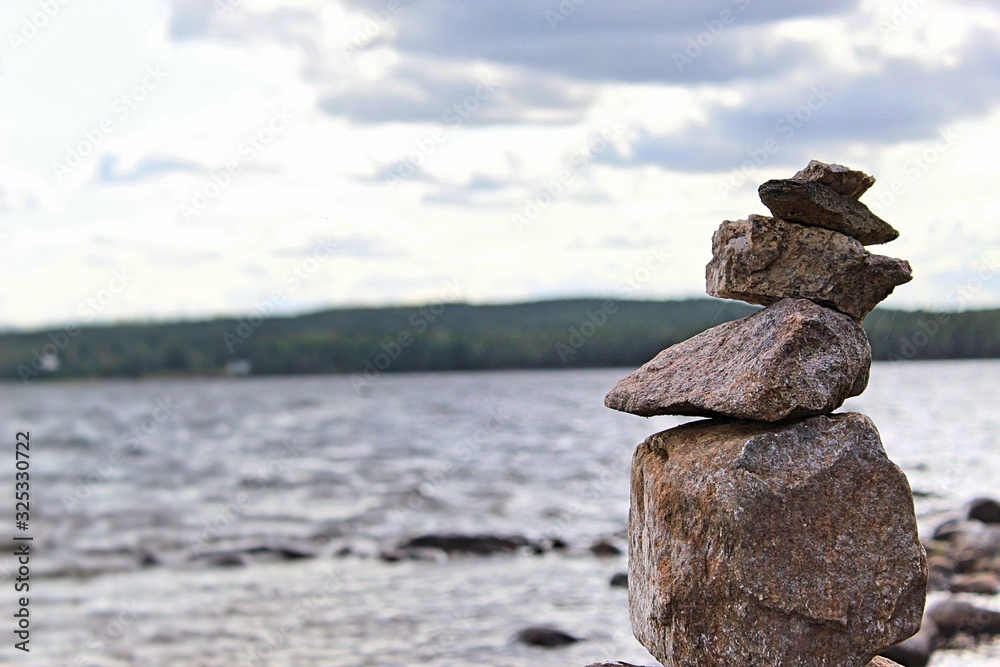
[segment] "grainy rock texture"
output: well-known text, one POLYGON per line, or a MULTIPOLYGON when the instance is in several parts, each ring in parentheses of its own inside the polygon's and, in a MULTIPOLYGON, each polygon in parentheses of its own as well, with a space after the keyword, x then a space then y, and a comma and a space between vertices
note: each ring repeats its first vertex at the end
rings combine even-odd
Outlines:
POLYGON ((766 306, 783 298, 806 298, 861 320, 898 285, 908 282, 912 277, 909 263, 903 260, 868 253, 858 241, 834 231, 801 225, 757 215, 750 215, 747 220, 725 221, 713 235, 713 258, 706 268, 707 292, 713 296, 741 300, 766 306))
POLYGON ((907 667, 926 667, 929 662, 934 651, 938 636, 938 631, 936 625, 932 619, 925 617, 919 632, 901 643, 882 652, 882 657, 893 660, 907 667))
POLYGON ((815 182, 825 185, 838 194, 857 199, 867 191, 875 182, 875 178, 862 172, 834 163, 826 163, 816 160, 811 160, 805 169, 799 171, 793 176, 793 180, 815 182))
POLYGON ((870 663, 869 663, 868 667, 901 667, 901 666, 889 659, 882 657, 877 657, 870 663))
POLYGON ((820 182, 794 179, 769 180, 758 188, 760 199, 775 217, 791 222, 830 229, 855 238, 864 245, 885 243, 898 237, 899 233, 886 222, 874 214, 863 204, 853 197, 840 194, 820 182))
POLYGON ((918 539, 910 488, 902 471, 887 459, 874 424, 862 414, 850 413, 809 418, 779 425, 711 420, 684 425, 652 436, 638 447, 633 460, 630 520, 630 610, 635 637, 667 667, 846 667, 865 665, 881 651, 916 633, 921 623, 927 575, 924 551, 918 539))
POLYGON ((846 398, 860 394, 867 386, 872 354, 864 329, 850 317, 803 299, 786 299, 744 318, 719 325, 661 352, 658 356, 620 381, 607 396, 604 403, 611 408, 644 416, 668 414, 700 416, 721 416, 771 422, 790 418, 829 413, 841 406, 846 398))
MULTIPOLYGON (((868 667, 901 667, 900 665, 885 658, 879 657, 869 663, 868 667)), ((618 662, 611 663, 606 662, 589 664, 587 667, 639 667, 628 663, 618 662)))

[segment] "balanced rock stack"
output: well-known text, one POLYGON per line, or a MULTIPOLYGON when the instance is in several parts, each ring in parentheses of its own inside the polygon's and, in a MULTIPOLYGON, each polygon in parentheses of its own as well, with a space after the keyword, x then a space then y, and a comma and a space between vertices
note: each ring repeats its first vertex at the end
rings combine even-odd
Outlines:
POLYGON ((717 326, 668 349, 618 383, 605 399, 607 407, 644 416, 667 414, 711 417, 655 434, 638 446, 632 462, 629 531, 629 599, 634 634, 667 667, 864 667, 881 651, 916 633, 921 623, 927 576, 925 553, 918 539, 911 490, 903 472, 887 458, 873 421, 859 413, 830 414, 867 386, 872 352, 861 322, 874 306, 911 277, 908 262, 869 253, 863 246, 892 240, 899 234, 857 199, 875 180, 861 172, 815 161, 790 179, 769 181, 758 189, 772 215, 724 222, 713 237, 713 258, 707 268, 708 294, 767 306, 749 317, 717 326))

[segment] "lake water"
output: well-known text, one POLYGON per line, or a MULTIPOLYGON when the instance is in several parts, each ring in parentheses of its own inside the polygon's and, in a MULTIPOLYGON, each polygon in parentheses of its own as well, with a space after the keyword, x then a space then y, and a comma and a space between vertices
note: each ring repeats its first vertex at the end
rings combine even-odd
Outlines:
MULTIPOLYGON (((628 507, 628 467, 633 447, 648 435, 686 420, 662 417, 648 420, 603 408, 603 395, 627 370, 398 375, 382 376, 360 394, 346 376, 0 385, 0 420, 10 441, 20 429, 32 432, 32 665, 193 665, 402 666, 407 665, 580 666, 603 659, 655 664, 630 634, 626 590, 608 586, 609 577, 626 569, 625 556, 598 559, 586 549, 597 538, 623 543, 628 507), (546 554, 385 563, 374 556, 403 538, 430 531, 481 532, 563 538, 571 548, 546 554), (587 640, 554 652, 528 648, 511 641, 518 629, 537 622, 554 625, 587 640), (243 567, 227 566, 220 554, 256 547, 282 546, 319 554, 316 558, 287 561, 251 554, 243 567)), ((870 415, 880 429, 888 454, 909 474, 923 530, 976 495, 997 495, 1000 475, 1000 361, 875 364, 868 392, 844 406, 870 415)), ((932 665, 1000 665, 1000 651, 994 645, 972 653, 938 653, 932 665)), ((0 559, 7 608, 12 605, 9 557, 0 559)), ((4 497, 12 498, 9 475, 3 475, 4 497)))

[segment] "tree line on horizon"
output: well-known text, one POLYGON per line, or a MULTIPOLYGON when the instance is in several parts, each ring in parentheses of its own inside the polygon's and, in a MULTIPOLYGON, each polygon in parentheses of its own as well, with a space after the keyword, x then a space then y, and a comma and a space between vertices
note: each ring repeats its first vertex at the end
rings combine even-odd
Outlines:
MULTIPOLYGON (((393 372, 620 367, 633 367, 648 361, 660 351, 717 324, 750 314, 757 308, 737 302, 703 298, 679 301, 634 301, 575 299, 504 305, 433 304, 421 307, 360 308, 330 310, 292 317, 256 317, 168 323, 122 324, 0 334, 0 380, 28 381, 36 379, 176 376, 261 375, 348 373, 363 377, 393 372)), ((865 321, 875 360, 1000 358, 1000 308, 956 313, 893 310, 877 308, 865 321)))

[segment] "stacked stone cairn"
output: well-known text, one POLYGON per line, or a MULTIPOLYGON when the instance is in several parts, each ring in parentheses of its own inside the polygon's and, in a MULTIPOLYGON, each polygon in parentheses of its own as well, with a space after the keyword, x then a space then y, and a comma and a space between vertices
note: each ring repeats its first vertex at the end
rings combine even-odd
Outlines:
POLYGON ((707 267, 707 293, 766 306, 750 316, 715 327, 667 349, 619 382, 605 399, 607 407, 643 416, 681 415, 710 417, 655 434, 637 447, 632 463, 629 529, 629 599, 633 631, 641 643, 667 667, 864 667, 885 649, 915 634, 920 627, 927 581, 926 557, 918 538, 911 491, 904 473, 888 459, 873 421, 861 413, 832 414, 848 397, 859 395, 868 383, 872 351, 861 323, 874 306, 912 277, 908 262, 869 253, 864 246, 892 241, 899 234, 857 199, 875 182, 871 176, 839 165, 814 161, 790 179, 766 181, 758 192, 772 215, 723 222, 713 237, 713 258, 707 267))

